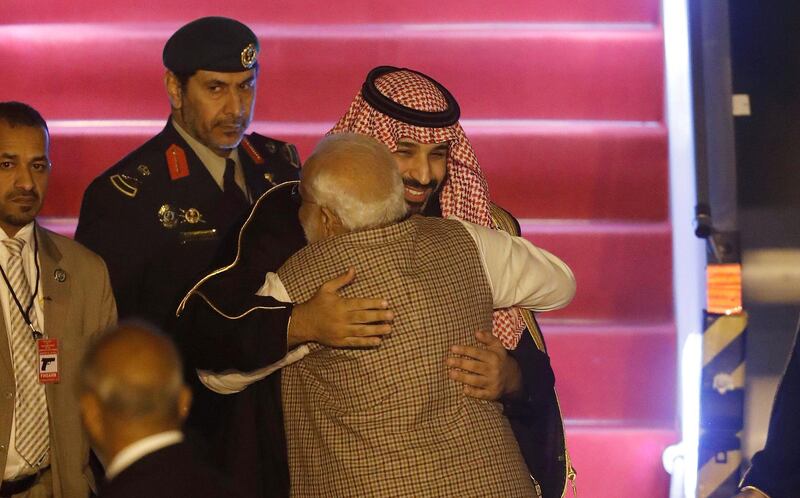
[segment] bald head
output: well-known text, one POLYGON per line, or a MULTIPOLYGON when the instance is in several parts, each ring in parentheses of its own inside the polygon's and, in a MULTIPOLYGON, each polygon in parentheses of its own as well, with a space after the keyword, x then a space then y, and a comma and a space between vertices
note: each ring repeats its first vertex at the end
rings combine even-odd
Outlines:
MULTIPOLYGON (((329 211, 340 220, 343 231, 363 230, 396 222, 405 216, 407 209, 404 198, 403 184, 394 157, 385 145, 365 135, 346 133, 325 137, 317 146, 302 169, 301 191, 305 204, 314 204, 329 211)), ((303 222, 308 236, 307 223, 303 222)))
POLYGON ((140 324, 126 324, 106 333, 87 351, 81 372, 80 393, 92 393, 97 398, 102 409, 110 415, 127 420, 141 420, 168 425, 180 424, 179 396, 183 385, 181 360, 173 344, 163 335, 140 324))

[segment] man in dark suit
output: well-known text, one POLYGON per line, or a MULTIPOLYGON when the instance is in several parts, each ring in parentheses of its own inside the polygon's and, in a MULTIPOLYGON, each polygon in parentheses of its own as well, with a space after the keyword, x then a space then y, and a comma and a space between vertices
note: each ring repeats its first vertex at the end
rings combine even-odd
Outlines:
POLYGON ((2 472, 1 497, 26 497, 87 498, 93 478, 89 466, 89 444, 81 429, 74 389, 81 355, 88 339, 116 322, 116 310, 106 267, 98 256, 76 242, 40 227, 35 220, 46 194, 51 166, 49 158, 49 135, 46 123, 36 110, 20 102, 2 102, 0 106, 0 299, 2 305, 0 321, 0 468, 2 472))
POLYGON ((740 484, 741 492, 736 498, 788 498, 800 495, 800 334, 798 329, 789 362, 777 392, 771 414, 767 439, 765 447, 754 455, 751 466, 740 484))
POLYGON ((183 381, 180 357, 168 338, 141 325, 127 324, 107 333, 88 349, 82 365, 80 380, 80 407, 84 425, 96 450, 105 463, 108 482, 100 489, 100 498, 162 497, 167 498, 225 498, 235 496, 221 475, 201 459, 190 444, 184 440, 180 427, 189 410, 192 394, 183 381))

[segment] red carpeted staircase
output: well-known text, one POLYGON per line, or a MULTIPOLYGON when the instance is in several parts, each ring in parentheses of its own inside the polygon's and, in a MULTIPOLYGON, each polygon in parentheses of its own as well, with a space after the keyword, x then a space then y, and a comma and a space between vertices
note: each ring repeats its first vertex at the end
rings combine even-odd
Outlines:
POLYGON ((303 157, 346 108, 370 67, 383 64, 412 67, 434 76, 452 91, 462 106, 463 123, 489 179, 493 199, 519 217, 527 238, 559 255, 572 266, 578 281, 578 294, 570 308, 540 317, 556 373, 580 497, 667 497, 668 479, 659 460, 664 446, 676 441, 676 342, 672 303, 670 225, 668 213, 667 129, 664 120, 664 59, 659 0, 513 0, 490 2, 485 0, 384 2, 379 0, 224 2, 204 0, 163 2, 3 0, 0 8, 0 62, 4 68, 0 100, 21 100, 36 106, 51 124, 54 167, 44 212, 45 224, 71 234, 84 188, 92 178, 158 131, 169 112, 162 81, 161 49, 166 38, 183 22, 205 15, 229 15, 250 24, 262 40, 261 70, 253 130, 299 144, 303 157))

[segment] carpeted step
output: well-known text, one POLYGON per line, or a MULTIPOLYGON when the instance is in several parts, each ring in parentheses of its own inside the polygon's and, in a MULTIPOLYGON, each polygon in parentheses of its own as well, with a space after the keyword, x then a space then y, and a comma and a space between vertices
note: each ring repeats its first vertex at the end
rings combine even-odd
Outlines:
POLYGON ((606 425, 577 425, 567 422, 567 440, 574 466, 577 471, 577 488, 579 497, 596 498, 667 498, 669 494, 669 476, 663 468, 661 456, 665 447, 680 440, 678 431, 670 427, 634 427, 606 425))
MULTIPOLYGON (((314 26, 254 25, 263 43, 256 119, 286 121, 330 121, 339 117, 361 85, 368 70, 377 65, 407 66, 429 73, 447 86, 460 102, 466 118, 525 118, 660 121, 663 116, 663 49, 660 28, 654 25, 589 25, 568 29, 548 29, 539 24, 511 23, 506 24, 476 23, 452 26, 396 24, 314 26)), ((50 119, 76 118, 149 119, 167 115, 168 103, 162 82, 164 71, 161 61, 162 45, 176 26, 169 24, 65 24, 30 26, 0 26, 0 60, 15 70, 6 74, 1 98, 28 101, 50 119)))
POLYGON ((629 425, 644 424, 672 425, 676 414, 676 343, 674 325, 670 323, 658 324, 643 323, 637 324, 590 322, 549 321, 547 312, 539 316, 556 378, 556 384, 563 413, 566 418, 587 421, 602 421, 629 425))
MULTIPOLYGON (((465 120, 463 124, 489 181, 492 198, 519 218, 584 219, 614 219, 640 221, 661 221, 667 218, 667 191, 661 187, 666 183, 666 132, 661 125, 643 123, 493 120, 465 120)), ((94 121, 51 121, 53 170, 51 178, 51 187, 43 214, 50 216, 77 216, 84 189, 92 179, 158 132, 164 121, 153 120, 142 123, 94 121)), ((307 158, 317 142, 333 123, 288 123, 254 122, 250 130, 297 144, 302 158, 307 158)))
POLYGON ((575 0, 568 2, 553 0, 507 0, 495 3, 482 0, 460 0, 456 6, 449 2, 432 2, 425 0, 408 0, 404 2, 377 2, 370 0, 344 0, 327 4, 312 0, 297 0, 256 4, 243 0, 229 0, 224 3, 211 0, 177 1, 146 4, 141 2, 100 2, 89 0, 64 1, 60 0, 39 0, 34 9, 28 0, 3 0, 3 23, 84 22, 151 21, 156 10, 160 19, 183 23, 195 18, 210 15, 223 15, 238 19, 245 23, 270 22, 298 24, 341 22, 356 23, 387 22, 429 22, 433 20, 442 23, 479 20, 512 21, 545 21, 656 22, 659 17, 659 2, 655 0, 575 0))

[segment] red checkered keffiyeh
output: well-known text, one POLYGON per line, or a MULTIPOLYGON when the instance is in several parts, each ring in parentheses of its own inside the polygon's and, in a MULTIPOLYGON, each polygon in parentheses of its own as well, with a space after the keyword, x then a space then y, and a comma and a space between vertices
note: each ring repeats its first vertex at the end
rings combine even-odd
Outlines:
MULTIPOLYGON (((370 106, 359 91, 344 117, 327 134, 351 132, 368 135, 384 143, 393 152, 397 150, 397 141, 403 138, 409 138, 419 143, 427 144, 450 142, 447 166, 448 173, 440 194, 441 211, 444 217, 452 215, 472 223, 497 229, 490 214, 488 186, 473 149, 460 124, 456 123, 448 127, 431 128, 412 125, 389 116, 370 106)), ((375 86, 383 95, 400 104, 419 111, 440 112, 447 109, 447 102, 437 87, 422 75, 406 70, 398 70, 381 76, 375 80, 375 86)), ((498 337, 506 349, 515 349, 525 325, 520 314, 514 307, 493 312, 493 334, 498 337)))

